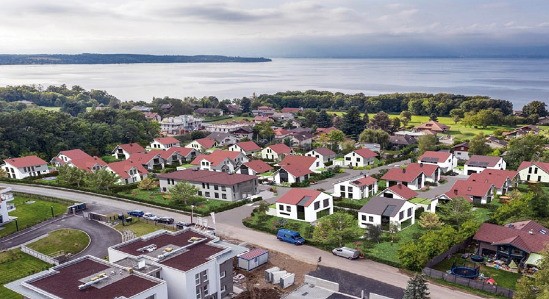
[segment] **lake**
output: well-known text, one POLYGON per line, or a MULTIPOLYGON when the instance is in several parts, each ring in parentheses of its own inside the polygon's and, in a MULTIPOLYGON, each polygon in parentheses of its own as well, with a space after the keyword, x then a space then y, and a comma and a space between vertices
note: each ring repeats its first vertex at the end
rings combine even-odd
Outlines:
POLYGON ((86 89, 102 89, 123 100, 138 100, 151 101, 153 97, 167 96, 181 98, 188 96, 200 97, 212 95, 222 99, 291 90, 324 90, 371 95, 399 92, 451 93, 469 95, 484 95, 512 101, 517 109, 533 99, 549 102, 549 59, 301 59, 275 58, 272 62, 262 63, 149 64, 91 65, 28 65, 0 66, 0 85, 40 84, 44 86, 51 85, 79 85, 86 89))

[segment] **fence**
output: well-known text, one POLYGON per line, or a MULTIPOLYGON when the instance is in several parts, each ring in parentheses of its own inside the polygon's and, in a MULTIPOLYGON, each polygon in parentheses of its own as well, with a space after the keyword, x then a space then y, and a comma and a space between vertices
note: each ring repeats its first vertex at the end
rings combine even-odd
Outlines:
POLYGON ((429 268, 430 268, 438 264, 444 260, 448 258, 457 252, 462 250, 466 248, 469 244, 472 239, 473 238, 469 238, 464 241, 455 245, 450 248, 445 252, 435 257, 428 262, 425 266, 429 268))
POLYGON ((513 297, 514 293, 512 290, 502 287, 488 284, 484 281, 480 281, 461 277, 451 274, 426 267, 423 269, 423 273, 428 276, 437 279, 442 279, 449 282, 461 285, 495 294, 509 298, 513 297))
POLYGON ((39 259, 47 263, 55 265, 59 265, 59 261, 47 255, 41 253, 32 249, 31 249, 24 245, 21 245, 21 251, 39 259))

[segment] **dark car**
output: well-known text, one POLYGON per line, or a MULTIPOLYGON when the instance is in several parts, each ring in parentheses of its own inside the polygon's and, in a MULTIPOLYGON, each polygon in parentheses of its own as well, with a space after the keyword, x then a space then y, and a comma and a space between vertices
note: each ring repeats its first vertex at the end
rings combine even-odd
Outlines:
POLYGON ((156 221, 159 223, 168 224, 172 224, 174 223, 174 219, 170 217, 159 217, 156 221))
POLYGON ((184 229, 184 228, 192 226, 192 224, 191 223, 181 222, 177 222, 176 224, 176 228, 179 229, 184 229))
POLYGON ((140 210, 132 210, 127 213, 128 215, 138 217, 142 217, 144 214, 144 212, 140 210))

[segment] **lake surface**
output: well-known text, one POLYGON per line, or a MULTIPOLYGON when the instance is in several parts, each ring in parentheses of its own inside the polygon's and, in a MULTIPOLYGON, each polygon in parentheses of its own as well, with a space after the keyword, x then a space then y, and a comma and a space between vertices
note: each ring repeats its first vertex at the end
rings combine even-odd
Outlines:
POLYGON ((40 84, 45 86, 66 84, 70 86, 79 85, 86 89, 102 89, 123 100, 138 100, 151 101, 153 97, 215 96, 221 99, 290 90, 324 90, 371 95, 399 92, 419 92, 436 93, 443 92, 468 95, 484 95, 512 101, 517 109, 533 99, 549 102, 549 59, 278 59, 274 58, 272 62, 262 63, 141 64, 109 65, 30 65, 0 66, 0 85, 40 84))

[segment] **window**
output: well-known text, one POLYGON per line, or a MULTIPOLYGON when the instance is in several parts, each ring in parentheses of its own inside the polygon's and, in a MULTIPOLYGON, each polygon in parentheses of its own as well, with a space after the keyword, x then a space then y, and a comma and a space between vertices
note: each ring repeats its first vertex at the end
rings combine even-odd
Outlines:
POLYGON ((323 202, 323 207, 326 207, 324 208, 328 207, 329 203, 329 199, 324 199, 323 202))
POLYGON ((352 192, 353 190, 352 186, 348 186, 347 190, 349 191, 347 192, 352 192))
POLYGON ((206 188, 205 183, 202 183, 202 187, 203 189, 206 188))
POLYGON ((208 280, 208 273, 207 271, 203 271, 202 273, 203 277, 203 282, 207 282, 208 280))
POLYGON ((402 220, 404 217, 404 211, 400 211, 399 216, 399 220, 402 220))
POLYGON ((199 285, 201 280, 200 279, 200 273, 196 273, 198 274, 195 274, 195 284, 198 285, 199 285))
POLYGON ((201 299, 202 298, 201 294, 201 290, 200 287, 197 286, 196 289, 196 297, 197 299, 201 299))
POLYGON ((221 197, 222 195, 222 199, 227 199, 227 198, 226 194, 222 194, 221 197))
POLYGON ((541 176, 538 176, 538 182, 541 182, 541 176))
POLYGON ((214 190, 219 190, 219 186, 218 185, 214 185, 214 190))
POLYGON ((214 195, 214 196, 217 200, 219 197, 219 193, 215 192, 214 195))
POLYGON ((289 205, 286 206, 286 211, 289 212, 291 212, 291 206, 289 205))
POLYGON ((205 197, 210 197, 210 192, 205 192, 205 197))
POLYGON ((538 168, 536 168, 538 167, 534 168, 534 174, 537 174, 538 172, 538 168))
POLYGON ((374 217, 373 216, 369 216, 368 219, 369 222, 374 222, 374 217))
POLYGON ((208 285, 205 285, 203 289, 205 297, 206 296, 209 294, 208 288, 208 285))
POLYGON ((224 186, 222 186, 221 189, 222 191, 226 191, 226 187, 224 186))
POLYGON ((226 287, 227 286, 223 285, 220 290, 220 293, 222 293, 226 291, 226 287))
POLYGON ((226 275, 226 271, 222 271, 220 274, 220 278, 224 278, 226 275))
POLYGON ((362 215, 361 218, 363 221, 366 221, 366 215, 362 215))
POLYGON ((314 205, 314 209, 317 210, 320 208, 320 202, 315 202, 314 205))
POLYGON ((340 191, 345 191, 345 186, 343 185, 340 186, 340 191))
POLYGON ((283 205, 279 205, 279 210, 284 210, 284 206, 283 205))
POLYGON ((198 191, 198 195, 201 196, 202 196, 202 191, 198 191))

